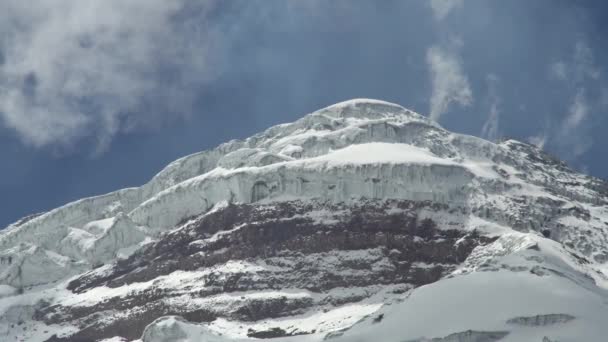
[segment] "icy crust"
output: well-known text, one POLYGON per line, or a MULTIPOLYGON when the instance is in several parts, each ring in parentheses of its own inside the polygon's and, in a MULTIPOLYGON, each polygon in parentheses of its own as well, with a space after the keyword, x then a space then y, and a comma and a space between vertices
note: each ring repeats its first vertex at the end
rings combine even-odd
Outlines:
POLYGON ((440 203, 464 203, 472 189, 473 173, 463 166, 440 159, 425 151, 409 145, 376 143, 361 145, 356 145, 315 158, 275 164, 265 167, 251 167, 233 170, 217 169, 203 176, 190 180, 163 192, 144 203, 130 214, 135 222, 156 229, 173 226, 185 217, 196 215, 227 198, 234 202, 246 203, 267 200, 298 198, 326 198, 337 202, 364 197, 369 198, 386 198, 424 201, 428 200, 440 203), (159 216, 154 213, 164 210, 164 214, 159 216))
MULTIPOLYGON (((219 166, 233 165, 236 154, 231 153, 241 149, 248 152, 238 152, 245 155, 255 149, 259 152, 292 157, 294 153, 301 153, 302 157, 318 156, 327 152, 331 146, 321 146, 329 144, 336 138, 342 138, 342 146, 358 142, 350 139, 361 139, 362 133, 367 133, 367 126, 371 123, 385 124, 389 122, 408 123, 420 123, 426 125, 437 125, 422 116, 391 103, 375 100, 356 99, 337 104, 307 115, 293 123, 283 124, 272 127, 263 132, 241 141, 235 140, 223 144, 212 150, 191 155, 180 159, 172 163, 160 172, 147 184, 142 187, 143 198, 148 198, 161 191, 190 178, 206 173, 219 166)), ((239 160, 248 165, 248 158, 239 160)), ((382 135, 382 131, 378 131, 376 135, 382 135)), ((253 153, 254 158, 259 158, 253 153)))
POLYGON ((93 266, 113 259, 121 248, 130 246, 143 240, 141 232, 146 230, 137 226, 121 212, 133 210, 139 202, 137 189, 125 189, 106 195, 80 200, 40 215, 17 226, 13 225, 0 233, 0 262, 0 282, 1 282, 21 289, 58 280, 76 274, 93 266), (58 256, 54 258, 45 257, 45 255, 58 256))
POLYGON ((170 341, 179 342, 197 341, 214 342, 224 342, 229 340, 226 338, 215 334, 203 326, 199 325, 193 325, 180 317, 172 316, 165 317, 162 317, 149 325, 146 329, 141 340, 143 342, 166 342, 170 341))
POLYGON ((135 225, 128 216, 121 213, 114 218, 93 222, 85 225, 84 229, 73 228, 69 228, 68 234, 61 241, 58 250, 61 254, 72 256, 77 259, 86 260, 95 267, 117 257, 117 253, 121 249, 142 242, 146 237, 148 233, 146 229, 135 225))
POLYGON ((83 199, 40 215, 20 225, 11 225, 0 234, 0 248, 6 248, 20 242, 26 242, 41 243, 48 242, 49 238, 53 239, 51 230, 61 226, 72 226, 81 227, 90 222, 113 217, 120 212, 127 212, 133 209, 141 202, 138 196, 137 189, 131 188, 100 196, 83 199))
POLYGON ((51 251, 42 248, 32 244, 21 243, 16 246, 4 251, 0 257, 0 281, 4 284, 22 290, 24 286, 28 286, 41 285, 57 281, 71 275, 86 271, 88 268, 85 262, 73 260, 69 258, 51 251))
POLYGON ((0 251, 0 283, 22 289, 59 280, 105 263, 118 257, 122 250, 131 246, 141 243, 149 234, 147 228, 138 226, 126 215, 119 213, 115 217, 87 223, 80 228, 64 225, 59 225, 54 230, 40 228, 29 230, 13 230, 2 236, 6 239, 1 241, 8 247, 0 251))

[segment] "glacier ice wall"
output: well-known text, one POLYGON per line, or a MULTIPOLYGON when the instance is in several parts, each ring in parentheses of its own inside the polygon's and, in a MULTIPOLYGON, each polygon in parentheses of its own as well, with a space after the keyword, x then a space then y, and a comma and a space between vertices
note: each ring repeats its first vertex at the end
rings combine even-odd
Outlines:
POLYGON ((535 147, 512 140, 495 143, 478 138, 449 132, 431 120, 395 104, 375 100, 357 99, 333 105, 310 114, 292 123, 277 125, 244 140, 233 140, 210 150, 184 157, 170 164, 144 185, 78 201, 11 225, 0 233, 0 256, 14 263, 0 263, 1 282, 19 287, 36 285, 45 268, 54 269, 56 264, 58 279, 107 262, 121 255, 127 255, 148 239, 170 229, 192 216, 205 212, 221 201, 248 202, 316 198, 340 202, 361 198, 391 198, 444 203, 465 208, 473 215, 523 231, 534 231, 545 234, 600 263, 607 261, 606 243, 608 239, 608 185, 603 181, 579 174, 535 147), (27 267, 15 267, 17 261, 27 267))

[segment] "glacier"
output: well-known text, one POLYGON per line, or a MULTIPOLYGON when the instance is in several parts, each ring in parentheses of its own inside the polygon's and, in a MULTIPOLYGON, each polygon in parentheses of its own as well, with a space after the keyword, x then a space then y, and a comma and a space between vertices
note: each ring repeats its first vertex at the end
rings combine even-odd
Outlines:
MULTIPOLYGON (((48 310, 91 310, 100 301, 118 301, 133 293, 145 293, 167 289, 181 293, 167 306, 218 306, 217 317, 206 324, 170 315, 158 315, 135 334, 145 341, 184 340, 236 340, 262 336, 293 340, 369 340, 379 330, 388 331, 398 340, 521 340, 525 335, 537 341, 581 337, 593 342, 607 329, 591 317, 606 317, 608 274, 608 182, 579 173, 537 147, 511 139, 496 143, 449 131, 424 116, 392 103, 368 99, 353 99, 315 111, 294 122, 275 126, 246 139, 229 141, 213 149, 181 158, 164 168, 146 184, 70 203, 51 211, 20 220, 0 231, 0 313, 0 331, 30 340, 64 340, 90 323, 69 312, 64 320, 52 319, 48 310), (434 241, 418 245, 432 250, 451 234, 459 234, 457 241, 473 244, 461 261, 398 259, 406 250, 386 249, 392 243, 386 235, 365 249, 302 250, 299 254, 253 255, 231 259, 213 246, 253 238, 249 222, 207 233, 194 227, 214 215, 232 212, 248 214, 257 209, 276 215, 275 222, 309 222, 311 230, 345 225, 362 207, 402 221, 411 216, 420 225, 428 219, 438 231, 434 241), (313 290, 285 277, 297 267, 338 277, 359 272, 355 264, 371 269, 361 277, 397 272, 393 263, 404 262, 421 278, 434 280, 428 284, 404 278, 398 283, 383 283, 313 290), (172 251, 161 249, 173 239, 186 239, 186 235, 198 237, 187 245, 201 255, 183 260, 201 267, 178 268, 164 274, 152 272, 143 255, 169 259, 172 251), (195 284, 214 278, 229 279, 236 274, 250 276, 252 289, 192 297, 208 290, 195 284), (231 315, 245 305, 280 305, 292 305, 294 309, 284 317, 266 317, 257 321, 240 321, 231 315), (575 318, 559 325, 565 327, 550 337, 542 326, 529 336, 526 328, 506 321, 547 321, 554 314, 575 318), (282 282, 296 286, 290 289, 256 289, 255 282, 262 282, 269 271, 282 282), (481 301, 461 315, 447 309, 481 301), (31 317, 15 319, 7 313, 28 308, 31 317), (18 330, 14 323, 27 321, 39 332, 18 330), (397 317, 406 317, 416 329, 403 330, 397 317), (500 301, 518 297, 518 285, 526 296, 520 301, 500 301), (506 316, 490 320, 498 306, 506 316), (525 307, 535 297, 535 311, 525 307), (594 304, 566 305, 572 300, 594 304), (217 260, 217 264, 204 266, 205 260, 217 260), (459 302, 447 300, 457 292, 459 302), (414 314, 425 308, 429 316, 414 314), (478 289, 493 284, 486 293, 478 289), (444 298, 431 305, 431 298, 444 298), (374 323, 379 314, 386 318, 374 323), (290 217, 292 210, 302 213, 290 217)), ((414 239, 432 239, 416 231, 414 239)), ((260 222, 270 221, 260 213, 260 222)))

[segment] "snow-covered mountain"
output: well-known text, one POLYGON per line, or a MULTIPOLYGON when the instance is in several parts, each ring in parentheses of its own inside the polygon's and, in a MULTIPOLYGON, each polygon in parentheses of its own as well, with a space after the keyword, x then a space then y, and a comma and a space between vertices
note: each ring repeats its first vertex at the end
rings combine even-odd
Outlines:
POLYGON ((336 104, 305 116, 294 123, 278 125, 242 141, 235 140, 173 162, 144 185, 74 202, 46 213, 30 216, 11 225, 0 233, 0 334, 6 341, 226 341, 271 338, 281 341, 604 341, 608 333, 608 183, 576 172, 534 146, 510 139, 497 144, 475 137, 452 133, 419 114, 387 102, 361 99, 336 104))

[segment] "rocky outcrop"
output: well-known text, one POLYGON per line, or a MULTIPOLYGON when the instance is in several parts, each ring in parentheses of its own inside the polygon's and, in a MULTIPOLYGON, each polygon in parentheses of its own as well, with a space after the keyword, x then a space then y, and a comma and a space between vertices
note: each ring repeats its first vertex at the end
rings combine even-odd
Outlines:
POLYGON ((410 342, 490 342, 497 341, 501 340, 510 333, 507 331, 480 331, 468 330, 466 331, 454 333, 444 337, 428 339, 421 339, 410 342))
MULTIPOLYGON (((302 202, 298 201, 269 204, 228 204, 198 218, 194 218, 181 228, 165 235, 157 242, 109 268, 87 273, 71 282, 67 288, 77 293, 94 293, 97 288, 117 288, 117 295, 105 298, 91 305, 54 305, 41 310, 40 318, 49 324, 70 322, 80 326, 81 332, 69 338, 103 338, 121 332, 121 336, 136 338, 142 334, 142 329, 156 318, 165 315, 179 315, 196 322, 208 322, 220 317, 242 321, 258 321, 264 319, 305 313, 320 307, 333 307, 359 301, 378 291, 378 285, 406 289, 437 281, 465 260, 474 248, 494 240, 474 233, 442 227, 431 217, 422 217, 420 213, 428 211, 441 215, 458 209, 430 202, 366 200, 339 205, 323 201, 302 202), (337 295, 331 292, 343 288, 362 288, 373 292, 362 295, 337 295), (304 289, 308 295, 270 294, 282 289, 304 289), (163 277, 181 278, 181 282, 162 283, 163 277), (99 312, 104 312, 104 324, 94 323, 99 312), (123 328, 125 314, 129 317, 128 331, 123 328), (248 296, 253 291, 269 294, 265 296, 248 296), (233 292, 235 298, 217 299, 233 292)), ((254 331, 255 337, 280 332, 272 329, 265 331, 254 331)))
POLYGON ((510 324, 527 326, 538 327, 565 323, 574 320, 575 318, 574 316, 567 314, 547 314, 543 315, 540 315, 524 317, 516 317, 508 320, 507 323, 510 324))

